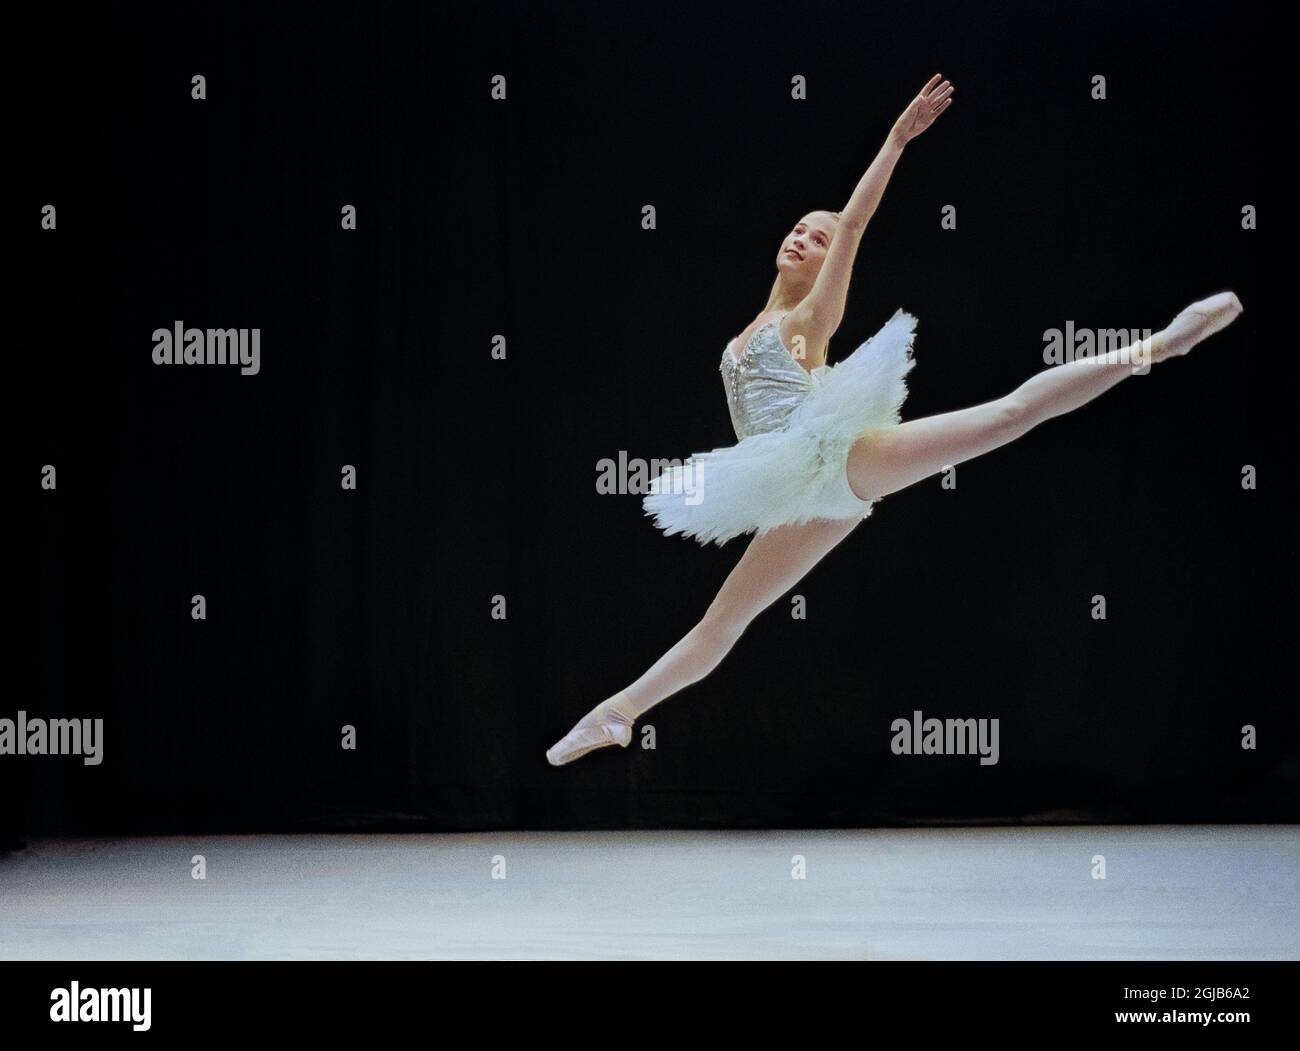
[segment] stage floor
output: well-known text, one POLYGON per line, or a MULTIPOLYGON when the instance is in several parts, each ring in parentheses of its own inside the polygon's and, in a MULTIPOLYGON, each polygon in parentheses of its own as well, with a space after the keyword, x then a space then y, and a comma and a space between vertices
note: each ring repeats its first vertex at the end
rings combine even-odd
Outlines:
POLYGON ((1293 826, 1086 827, 831 831, 520 833, 405 835, 202 836, 115 840, 46 841, 0 861, 0 959, 1300 959, 1300 828, 1293 826), (191 878, 191 858, 206 857, 207 879, 191 878), (1095 855, 1105 856, 1106 879, 1093 879, 1095 855), (806 860, 806 879, 793 879, 796 854, 806 860))

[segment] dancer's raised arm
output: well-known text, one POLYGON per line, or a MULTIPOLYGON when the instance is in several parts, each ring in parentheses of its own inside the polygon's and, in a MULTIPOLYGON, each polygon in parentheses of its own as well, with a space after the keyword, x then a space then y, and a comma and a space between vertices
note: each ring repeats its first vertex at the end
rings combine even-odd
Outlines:
POLYGON ((863 231, 874 214, 896 164, 906 144, 926 130, 952 102, 954 86, 937 74, 930 79, 895 122, 883 146, 859 182, 839 218, 826 258, 810 292, 790 314, 789 330, 803 335, 810 346, 824 345, 838 328, 843 316, 854 262, 863 231))

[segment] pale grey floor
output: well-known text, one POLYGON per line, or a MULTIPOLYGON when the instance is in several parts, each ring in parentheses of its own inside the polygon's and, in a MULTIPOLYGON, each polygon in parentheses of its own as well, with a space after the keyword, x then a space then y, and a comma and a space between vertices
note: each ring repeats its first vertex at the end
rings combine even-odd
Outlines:
POLYGON ((553 958, 1230 959, 1300 958, 1300 829, 1294 826, 1234 826, 767 832, 482 833, 446 835, 234 836, 45 842, 0 863, 0 959, 302 959, 553 958), (191 857, 206 856, 207 880, 191 879, 191 857), (791 879, 794 855, 806 858, 807 879, 791 879), (1093 879, 1093 855, 1105 855, 1106 880, 1093 879), (506 879, 491 878, 496 856, 504 857, 506 879))

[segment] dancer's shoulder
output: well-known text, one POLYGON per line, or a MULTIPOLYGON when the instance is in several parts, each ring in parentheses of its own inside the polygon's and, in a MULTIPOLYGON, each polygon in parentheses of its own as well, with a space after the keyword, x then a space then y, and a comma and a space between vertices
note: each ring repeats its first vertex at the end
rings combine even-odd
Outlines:
POLYGON ((825 365, 827 361, 829 340, 835 329, 826 330, 826 326, 818 323, 814 312, 801 304, 781 319, 776 327, 782 344, 796 361, 809 370, 825 365))

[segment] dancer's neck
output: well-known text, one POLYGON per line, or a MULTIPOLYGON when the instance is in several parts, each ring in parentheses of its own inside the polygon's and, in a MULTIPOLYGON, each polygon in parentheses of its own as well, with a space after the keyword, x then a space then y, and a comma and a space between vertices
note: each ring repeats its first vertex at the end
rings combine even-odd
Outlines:
POLYGON ((768 300, 763 312, 779 311, 784 313, 788 313, 797 307, 807 295, 807 289, 792 289, 778 277, 773 284, 768 300))

